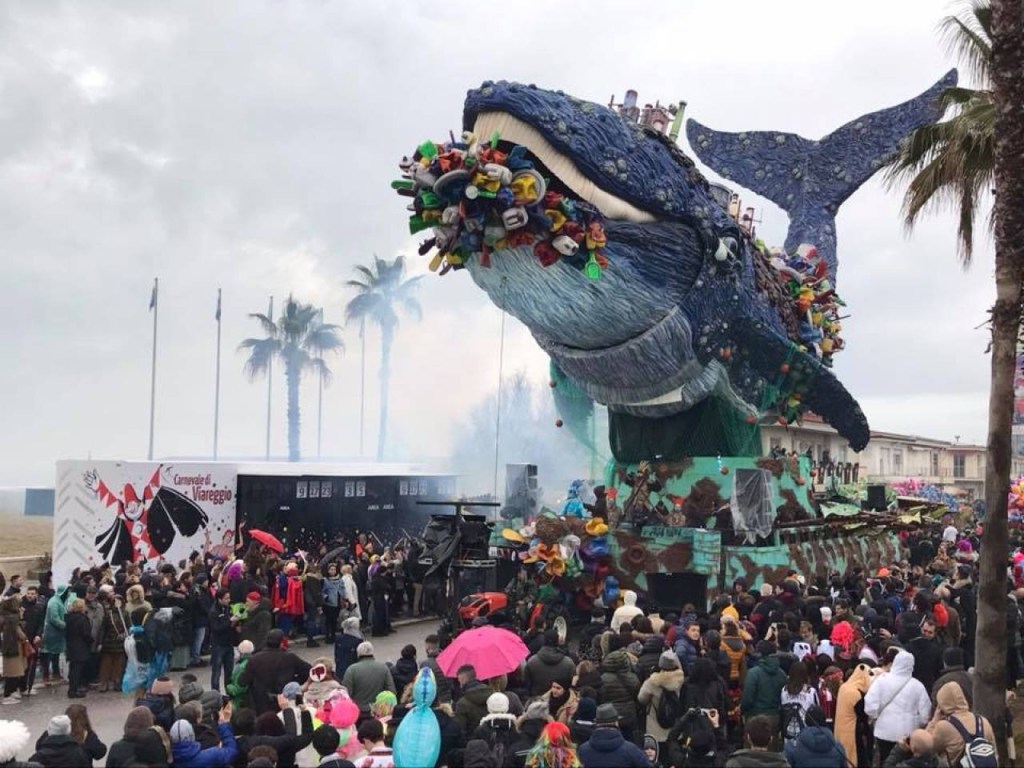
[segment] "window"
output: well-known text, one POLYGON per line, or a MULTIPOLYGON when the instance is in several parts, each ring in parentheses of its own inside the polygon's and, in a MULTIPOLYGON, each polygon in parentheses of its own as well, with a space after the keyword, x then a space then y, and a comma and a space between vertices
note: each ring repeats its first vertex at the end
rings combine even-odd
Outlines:
POLYGON ((894 450, 893 455, 893 474, 901 474, 903 471, 903 452, 900 450, 894 450))
POLYGON ((769 444, 770 450, 780 449, 782 445, 782 441, 781 437, 771 437, 769 444))
POLYGON ((966 477, 966 458, 964 454, 954 454, 953 459, 953 477, 956 479, 962 479, 966 477))
POLYGON ((939 468, 939 455, 937 451, 932 451, 931 456, 931 470, 930 474, 937 477, 940 473, 939 468))

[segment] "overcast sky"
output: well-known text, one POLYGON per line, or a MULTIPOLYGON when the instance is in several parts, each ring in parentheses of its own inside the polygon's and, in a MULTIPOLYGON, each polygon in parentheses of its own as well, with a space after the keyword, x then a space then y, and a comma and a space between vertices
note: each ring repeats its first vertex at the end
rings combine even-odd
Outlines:
MULTIPOLYGON (((603 103, 636 87, 642 102, 688 100, 688 115, 720 130, 777 129, 816 138, 860 114, 904 100, 932 85, 953 63, 937 40, 936 23, 951 7, 942 0, 824 2, 523 2, 501 6, 464 2, 111 1, 69 2, 28 0, 0 4, 0 280, 7 323, 0 345, 0 485, 50 485, 59 458, 144 458, 147 447, 152 316, 146 311, 154 275, 161 281, 156 436, 158 456, 208 455, 212 449, 216 290, 224 288, 221 456, 263 455, 266 383, 248 384, 236 345, 259 328, 246 316, 289 294, 325 306, 327 320, 341 322, 353 266, 372 257, 411 253, 414 271, 426 271, 406 230, 405 203, 389 190, 400 157, 420 142, 459 129, 464 92, 488 78, 530 82, 603 103)), ((863 405, 873 428, 974 442, 985 438, 988 363, 981 323, 991 299, 992 248, 982 237, 973 268, 965 274, 956 261, 953 218, 948 214, 925 219, 910 239, 902 232, 898 196, 873 179, 842 207, 838 220, 841 293, 851 313, 836 371, 863 405)), ((395 350, 391 411, 397 458, 448 454, 453 428, 496 386, 500 316, 463 272, 422 281, 423 322, 403 324, 395 350)), ((332 362, 337 376, 324 396, 324 455, 358 454, 359 339, 346 331, 347 354, 332 362)), ((509 319, 504 367, 546 379, 546 361, 520 323, 509 319)), ((367 452, 375 446, 377 337, 368 346, 367 452)), ((770 244, 783 241, 788 223, 779 209, 745 195, 762 213, 761 233, 770 244)), ((315 385, 303 392, 303 454, 316 455, 315 385)), ((286 454, 284 396, 273 399, 273 453, 286 454)))

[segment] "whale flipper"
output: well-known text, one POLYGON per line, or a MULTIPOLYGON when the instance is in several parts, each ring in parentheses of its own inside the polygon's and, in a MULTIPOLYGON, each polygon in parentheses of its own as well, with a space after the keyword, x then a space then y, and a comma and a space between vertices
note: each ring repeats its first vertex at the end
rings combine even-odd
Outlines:
POLYGON ((780 387, 784 392, 801 392, 803 405, 810 411, 819 415, 847 440, 854 451, 863 450, 870 438, 870 430, 866 417, 857 402, 828 367, 790 341, 774 334, 753 320, 734 320, 734 326, 748 353, 750 366, 771 386, 779 388, 785 379, 789 385, 780 387))
POLYGON ((687 139, 699 159, 719 174, 773 201, 786 211, 791 221, 785 247, 790 252, 802 243, 812 243, 826 260, 833 281, 837 268, 834 219, 840 205, 863 183, 892 159, 904 138, 919 127, 936 121, 942 116, 941 93, 957 83, 957 71, 953 69, 927 91, 904 103, 859 117, 817 141, 786 133, 763 131, 732 133, 716 131, 693 120, 687 122, 687 139))

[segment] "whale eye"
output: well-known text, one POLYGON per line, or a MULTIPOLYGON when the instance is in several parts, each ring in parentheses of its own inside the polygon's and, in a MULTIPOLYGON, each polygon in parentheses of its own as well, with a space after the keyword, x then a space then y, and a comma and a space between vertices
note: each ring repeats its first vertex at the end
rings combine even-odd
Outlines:
POLYGON ((724 238, 723 237, 722 242, 733 256, 738 255, 739 251, 739 247, 736 239, 730 236, 728 236, 724 238))

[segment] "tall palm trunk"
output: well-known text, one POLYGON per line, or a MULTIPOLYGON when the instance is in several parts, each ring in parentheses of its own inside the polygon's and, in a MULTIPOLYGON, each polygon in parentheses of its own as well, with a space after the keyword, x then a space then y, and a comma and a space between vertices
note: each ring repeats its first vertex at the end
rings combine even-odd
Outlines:
POLYGON ((992 347, 987 466, 986 471, 986 509, 980 559, 974 699, 977 711, 988 718, 997 732, 997 743, 1005 763, 1005 707, 1007 640, 1007 560, 1009 552, 1007 516, 1007 495, 1011 473, 1012 427, 1016 349, 1021 317, 1021 283, 1024 276, 1024 213, 1021 208, 1024 197, 1024 123, 1019 116, 1024 112, 1024 0, 992 0, 992 83, 996 107, 995 222, 995 263, 996 301, 992 311, 992 347))
POLYGON ((394 326, 385 322, 382 326, 382 351, 380 373, 380 414, 377 453, 377 462, 383 462, 387 433, 390 374, 390 357, 394 334, 394 326))
POLYGON ((289 461, 296 462, 300 460, 300 424, 299 395, 301 376, 301 370, 294 357, 288 356, 285 360, 285 370, 287 389, 287 410, 288 432, 289 461))

